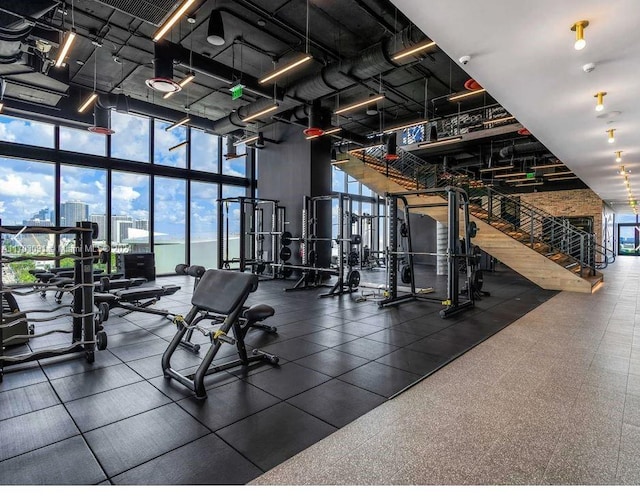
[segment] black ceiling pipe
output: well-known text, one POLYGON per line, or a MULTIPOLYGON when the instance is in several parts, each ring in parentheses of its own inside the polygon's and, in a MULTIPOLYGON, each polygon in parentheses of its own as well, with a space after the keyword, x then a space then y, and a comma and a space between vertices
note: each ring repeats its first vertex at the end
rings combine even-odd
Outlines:
POLYGON ((59 3, 51 0, 32 0, 28 2, 17 0, 2 0, 0 3, 4 10, 0 12, 0 64, 9 64, 17 62, 21 60, 23 56, 21 47, 33 29, 33 23, 29 21, 25 18, 38 19, 54 8, 59 3), (16 14, 11 14, 7 12, 13 12, 16 14))
POLYGON ((539 142, 527 142, 529 143, 516 144, 502 148, 499 152, 500 158, 506 158, 512 156, 512 155, 532 153, 546 150, 545 146, 539 142))
MULTIPOLYGON (((277 112, 281 113, 299 105, 301 101, 314 101, 332 93, 348 87, 353 83, 353 77, 363 81, 391 69, 405 64, 392 61, 392 54, 408 48, 418 43, 424 39, 423 35, 416 30, 405 29, 393 37, 388 38, 366 50, 358 56, 325 66, 320 73, 303 79, 288 87, 277 112)), ((260 99, 254 103, 238 108, 237 113, 240 117, 245 117, 267 107, 268 103, 267 99, 260 99)), ((237 127, 228 116, 214 122, 213 133, 226 134, 233 132, 237 127)), ((412 58, 407 58, 406 63, 410 63, 412 58)))

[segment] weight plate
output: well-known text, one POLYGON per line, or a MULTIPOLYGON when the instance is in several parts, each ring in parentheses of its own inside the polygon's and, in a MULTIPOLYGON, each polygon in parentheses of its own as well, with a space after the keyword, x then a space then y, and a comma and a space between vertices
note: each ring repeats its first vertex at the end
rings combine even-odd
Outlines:
POLYGON ((288 278, 292 276, 293 272, 293 269, 284 267, 286 268, 282 268, 281 273, 284 278, 288 278))
POLYGON ((91 223, 92 231, 92 239, 94 240, 98 239, 99 235, 99 227, 98 223, 93 222, 91 223))
POLYGON ((259 263, 256 265, 256 269, 255 272, 260 275, 263 274, 266 268, 266 264, 264 263, 259 263))
POLYGON ((350 289, 357 288, 360 282, 360 275, 359 271, 355 270, 348 272, 347 279, 347 283, 350 289))
POLYGON ((354 245, 359 245, 362 241, 362 239, 360 235, 358 234, 354 234, 352 235, 351 236, 351 244, 354 245))
POLYGON ((279 255, 281 260, 286 262, 287 261, 291 258, 292 254, 292 252, 290 248, 286 246, 281 248, 279 255))
POLYGON ((285 231, 284 231, 281 236, 281 244, 284 246, 289 246, 291 243, 292 236, 291 232, 285 231))
POLYGON ((359 257, 358 253, 354 251, 354 252, 349 253, 349 255, 347 261, 348 266, 353 267, 353 266, 357 266, 359 262, 359 257))
POLYGON ((478 230, 477 224, 473 221, 472 220, 469 224, 468 229, 468 238, 470 239, 476 237, 478 230))
POLYGON ((410 284, 412 280, 411 267, 408 265, 403 265, 401 269, 401 281, 406 284, 410 284))

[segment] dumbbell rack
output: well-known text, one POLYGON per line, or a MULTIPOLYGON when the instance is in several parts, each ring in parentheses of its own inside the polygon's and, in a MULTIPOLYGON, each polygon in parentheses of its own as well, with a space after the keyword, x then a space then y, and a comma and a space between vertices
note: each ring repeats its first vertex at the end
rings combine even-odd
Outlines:
POLYGON ((44 289, 55 288, 56 284, 3 284, 3 265, 29 260, 50 261, 60 261, 64 259, 73 259, 75 268, 74 275, 74 284, 71 289, 73 293, 73 306, 70 312, 60 313, 43 318, 31 319, 32 323, 51 321, 61 317, 72 317, 72 330, 54 330, 26 337, 14 336, 13 339, 27 339, 44 336, 58 331, 72 334, 71 346, 41 350, 24 354, 12 355, 7 352, 5 347, 4 330, 16 325, 28 321, 27 315, 37 313, 50 313, 67 307, 63 305, 53 309, 39 310, 15 310, 7 315, 0 305, 0 382, 5 367, 47 358, 76 353, 84 353, 87 362, 93 363, 95 349, 104 349, 106 345, 106 335, 102 332, 96 333, 93 293, 94 289, 93 274, 93 263, 95 256, 92 249, 93 224, 89 222, 79 222, 76 227, 38 227, 2 226, 0 219, 0 294, 4 295, 21 296, 39 293, 44 289), (75 234, 75 245, 73 253, 62 254, 53 256, 35 256, 31 255, 11 256, 3 254, 3 237, 10 236, 15 239, 22 234, 51 234, 56 235, 75 234))

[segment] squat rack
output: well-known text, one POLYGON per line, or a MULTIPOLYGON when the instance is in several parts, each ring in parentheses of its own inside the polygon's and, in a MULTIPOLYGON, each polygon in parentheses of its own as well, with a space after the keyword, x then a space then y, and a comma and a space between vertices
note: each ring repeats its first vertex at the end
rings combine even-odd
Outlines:
POLYGON ((49 313, 68 307, 63 305, 53 309, 33 310, 12 310, 6 314, 0 305, 0 381, 2 381, 4 367, 67 354, 84 352, 87 362, 93 364, 96 345, 101 350, 106 344, 106 335, 102 332, 96 333, 93 292, 94 292, 93 271, 94 255, 92 245, 92 237, 95 227, 91 222, 78 222, 76 227, 40 227, 2 226, 0 219, 0 295, 22 296, 39 293, 48 288, 56 287, 56 284, 35 283, 23 284, 3 284, 3 265, 23 261, 59 261, 65 259, 74 259, 74 284, 69 290, 73 292, 73 304, 70 312, 30 320, 34 322, 51 321, 64 316, 72 317, 72 330, 54 330, 25 337, 14 335, 12 339, 26 340, 56 332, 72 333, 71 346, 43 350, 19 355, 6 354, 4 332, 15 325, 28 322, 27 314, 32 313, 49 313), (3 255, 3 235, 9 235, 15 238, 24 234, 52 234, 56 235, 75 234, 75 244, 73 252, 54 256, 36 255, 12 256, 3 255))
POLYGON ((378 303, 380 307, 396 305, 409 301, 418 300, 435 301, 446 306, 440 312, 440 317, 445 318, 474 306, 474 297, 471 282, 471 265, 472 251, 470 245, 470 223, 468 194, 460 187, 445 187, 386 194, 389 217, 389 238, 387 274, 388 284, 388 298, 378 303), (421 254, 439 255, 435 253, 419 253, 414 251, 411 234, 410 215, 411 208, 448 207, 448 244, 446 253, 448 273, 447 280, 447 295, 445 299, 432 297, 417 292, 415 282, 414 255, 421 254), (411 277, 410 292, 400 295, 398 289, 398 263, 400 254, 408 256, 411 277), (407 251, 398 252, 398 216, 399 204, 401 204, 407 229, 407 251), (408 204, 408 196, 440 196, 444 194, 448 201, 440 203, 408 204), (459 261, 462 257, 467 261, 466 282, 466 296, 461 298, 459 280, 459 261), (463 213, 464 247, 460 248, 460 209, 463 213))
POLYGON ((223 218, 223 236, 219 238, 219 245, 218 252, 221 256, 218 263, 218 269, 234 269, 244 273, 249 266, 254 274, 262 274, 269 268, 270 274, 264 276, 270 278, 276 278, 276 274, 272 267, 278 253, 279 241, 285 216, 285 208, 279 205, 279 201, 268 199, 239 197, 217 199, 223 218), (229 204, 239 204, 239 258, 231 258, 229 243, 230 238, 229 227, 230 216, 228 211, 229 204), (270 211, 270 225, 268 230, 265 229, 265 210, 270 211), (269 237, 270 249, 265 249, 266 237, 269 237), (238 265, 236 269, 232 265, 238 265))

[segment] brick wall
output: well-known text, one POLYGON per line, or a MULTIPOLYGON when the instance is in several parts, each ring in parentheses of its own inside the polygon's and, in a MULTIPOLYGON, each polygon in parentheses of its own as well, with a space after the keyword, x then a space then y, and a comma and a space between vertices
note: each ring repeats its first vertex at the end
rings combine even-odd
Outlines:
POLYGON ((594 230, 596 237, 596 241, 602 241, 602 234, 603 202, 594 192, 589 189, 578 189, 576 190, 570 190, 519 194, 521 201, 528 203, 554 216, 566 216, 570 217, 587 216, 592 216, 594 221, 594 230))

